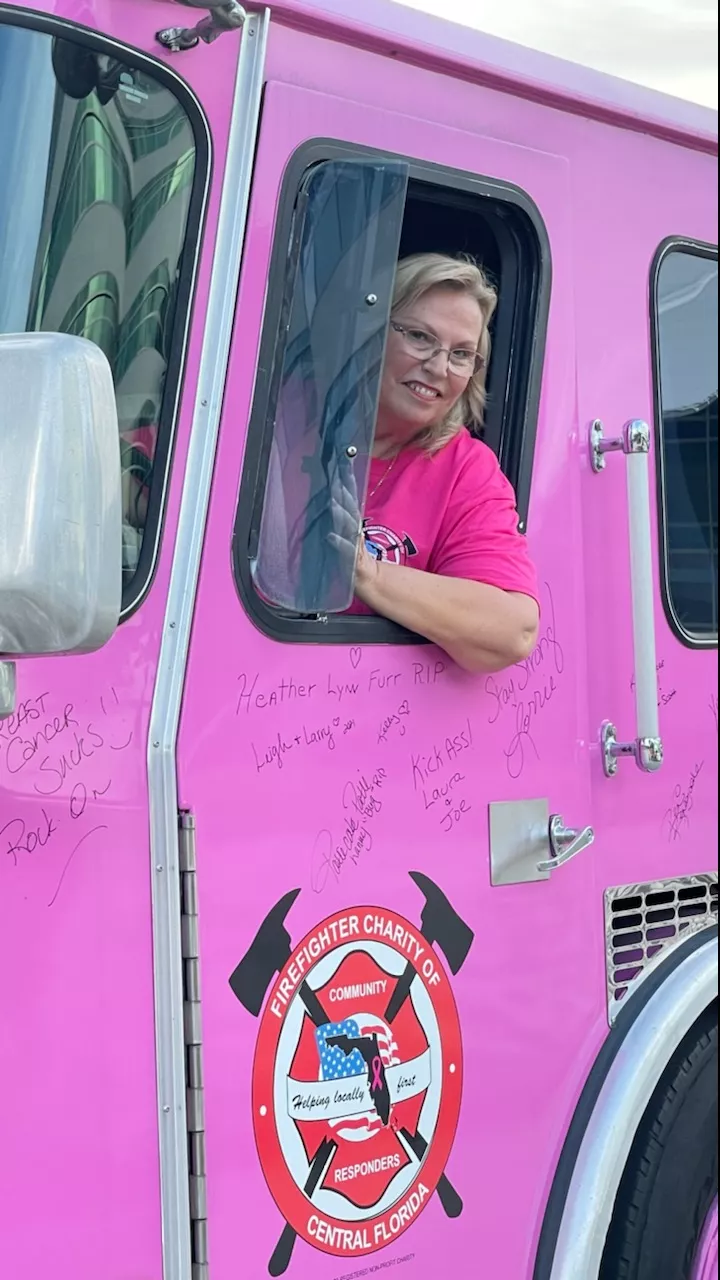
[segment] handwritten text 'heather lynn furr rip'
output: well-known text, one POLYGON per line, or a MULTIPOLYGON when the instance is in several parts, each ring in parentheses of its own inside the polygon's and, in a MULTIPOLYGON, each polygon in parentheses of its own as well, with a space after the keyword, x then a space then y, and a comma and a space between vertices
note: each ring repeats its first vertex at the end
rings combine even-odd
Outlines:
POLYGON ((270 683, 262 681, 259 672, 251 673, 243 672, 237 678, 236 712, 237 716, 262 713, 282 707, 307 707, 316 700, 338 706, 356 698, 415 688, 432 686, 440 681, 448 670, 448 664, 442 659, 438 658, 429 662, 413 661, 409 670, 386 671, 376 666, 366 671, 354 671, 351 678, 342 678, 331 672, 322 680, 300 679, 290 674, 270 683))

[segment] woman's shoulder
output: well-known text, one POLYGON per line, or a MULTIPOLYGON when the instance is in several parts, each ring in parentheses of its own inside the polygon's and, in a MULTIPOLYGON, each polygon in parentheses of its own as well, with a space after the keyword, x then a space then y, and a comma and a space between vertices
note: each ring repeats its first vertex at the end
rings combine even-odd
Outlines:
POLYGON ((434 457, 443 460, 444 465, 453 471, 457 482, 467 481, 477 485, 488 481, 501 474, 497 456, 484 442, 473 436, 467 428, 463 427, 434 457))

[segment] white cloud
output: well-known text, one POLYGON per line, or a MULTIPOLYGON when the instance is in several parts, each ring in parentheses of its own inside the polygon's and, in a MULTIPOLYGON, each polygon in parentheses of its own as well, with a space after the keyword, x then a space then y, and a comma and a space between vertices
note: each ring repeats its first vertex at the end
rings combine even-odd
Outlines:
POLYGON ((716 0, 504 0, 500 3, 479 0, 401 0, 411 6, 525 45, 717 108, 718 100, 718 13, 716 0))

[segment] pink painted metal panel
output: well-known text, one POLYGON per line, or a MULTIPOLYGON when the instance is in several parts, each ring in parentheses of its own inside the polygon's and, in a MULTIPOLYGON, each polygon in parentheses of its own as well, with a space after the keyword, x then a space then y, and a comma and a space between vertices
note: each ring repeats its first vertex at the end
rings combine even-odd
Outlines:
POLYGON ((717 112, 498 38, 386 0, 280 0, 272 9, 276 18, 300 29, 439 71, 459 80, 464 78, 577 113, 667 137, 682 138, 717 150, 717 112))
MULTIPOLYGON (((713 243, 717 238, 717 193, 715 162, 709 157, 625 135, 598 131, 591 150, 577 153, 574 218, 577 253, 578 392, 584 431, 596 416, 604 422, 607 435, 615 434, 630 417, 654 421, 649 302, 651 266, 659 246, 670 235, 713 243)), ((717 650, 696 651, 682 644, 670 629, 659 594, 659 554, 656 559, 655 594, 660 721, 666 760, 658 774, 642 776, 634 767, 623 767, 611 784, 596 767, 592 770, 595 820, 608 839, 607 854, 599 866, 599 888, 709 871, 717 866, 717 650)), ((583 539, 586 568, 591 720, 595 735, 604 719, 613 720, 623 737, 634 733, 633 653, 629 590, 626 478, 622 457, 612 457, 601 476, 592 475, 586 455, 583 461, 583 539)), ((650 458, 654 489, 655 439, 650 458)))
MULTIPOLYGON (((567 163, 546 153, 274 83, 267 89, 235 339, 189 667, 179 752, 181 798, 196 813, 200 894, 208 1184, 213 1270, 221 1280, 242 1265, 252 1280, 264 1275, 296 1195, 263 1128, 289 1072, 275 1071, 276 1098, 267 1097, 273 1077, 272 1012, 258 1023, 233 996, 227 982, 271 907, 291 890, 301 889, 286 920, 293 947, 335 913, 395 912, 418 931, 423 901, 408 872, 422 871, 440 886, 476 935, 469 957, 451 985, 462 1029, 465 1082, 459 1126, 445 1172, 467 1206, 461 1218, 451 1222, 434 1196, 401 1240, 387 1217, 332 1253, 297 1243, 289 1272, 301 1280, 332 1280, 369 1264, 414 1257, 410 1273, 426 1280, 477 1255, 492 1274, 529 1276, 534 1243, 560 1142, 603 1018, 602 919, 591 899, 591 862, 579 858, 548 884, 493 890, 489 884, 487 802, 543 796, 574 825, 591 821, 582 564, 566 554, 580 526, 573 347, 573 290, 567 163), (247 421, 278 185, 289 156, 303 140, 327 135, 513 181, 536 199, 554 244, 554 288, 531 527, 532 544, 545 582, 543 633, 538 652, 524 668, 485 681, 464 677, 432 650, 319 648, 273 644, 258 634, 240 608, 227 557, 244 444, 237 424, 247 421), (251 1095, 256 1044, 260 1063, 251 1095)), ((330 1174, 354 1180, 346 1146, 330 1174)))
MULTIPOLYGON (((199 323, 189 348, 166 530, 155 581, 142 608, 123 625, 106 649, 92 656, 18 662, 18 713, 0 724, 0 927, 12 975, 3 985, 0 1075, 6 1100, 0 1185, 0 1229, 3 1275, 20 1280, 162 1280, 146 757, 148 720, 156 672, 181 479, 203 328, 199 323)), ((213 132, 216 173, 222 174, 238 41, 219 44, 211 62, 190 58, 181 69, 203 102, 213 132)), ((46 9, 155 54, 154 35, 163 7, 148 2, 82 4, 69 0, 46 9)), ((197 292, 198 315, 204 314, 211 252, 200 270, 197 292)), ((217 186, 208 207, 207 244, 212 247, 219 197, 217 186)))
MULTIPOLYGON (((704 198, 714 160, 475 85, 395 61, 336 43, 344 23, 359 23, 348 3, 321 28, 332 41, 281 28, 271 40, 270 73, 326 93, 269 87, 252 214, 190 667, 179 756, 181 799, 198 817, 212 1274, 260 1280, 284 1225, 257 1158, 266 1101, 250 1092, 258 1025, 231 993, 227 980, 271 905, 290 889, 302 889, 287 918, 294 947, 334 913, 345 919, 367 904, 420 930, 422 899, 407 872, 423 870, 441 886, 475 932, 473 947, 457 978, 442 977, 457 1007, 463 1045, 463 1105, 446 1172, 466 1203, 462 1217, 450 1221, 433 1195, 410 1224, 378 1253, 331 1256, 298 1242, 289 1275, 324 1280, 395 1259, 421 1280, 474 1265, 491 1274, 527 1280, 553 1168, 582 1082, 604 1034, 601 891, 606 885, 707 869, 706 839, 715 811, 717 656, 691 653, 662 631, 663 714, 670 769, 650 780, 628 767, 613 784, 602 780, 594 744, 602 717, 632 725, 625 488, 620 458, 598 479, 585 468, 585 425, 599 413, 610 426, 651 410, 647 324, 647 273, 656 245, 669 233, 714 237, 717 223, 704 198), (229 571, 229 551, 278 188, 286 159, 298 142, 316 135, 336 137, 514 181, 534 195, 553 243, 555 283, 531 512, 531 544, 546 583, 543 641, 531 665, 488 683, 460 676, 433 650, 292 648, 263 640, 242 612, 229 571), (575 826, 594 820, 599 833, 593 850, 546 884, 491 891, 488 878, 487 801, 543 795, 575 826), (689 823, 672 842, 662 826, 702 749, 703 766, 689 823), (444 797, 433 798, 435 768, 466 800, 446 832, 444 797), (282 765, 256 765, 279 733, 291 735, 282 765), (326 867, 327 831, 343 852, 337 874, 326 867)), ((13 957, 13 983, 6 989, 0 1071, 12 1104, 3 1183, 3 1262, 18 1280, 160 1280, 145 748, 177 506, 175 482, 158 575, 148 601, 101 656, 21 665, 20 719, 0 726, 0 799, 4 840, 0 920, 13 957)), ((489 81, 495 55, 505 68, 493 81, 554 101, 538 62, 428 19, 405 35, 410 50, 435 42, 489 81)), ((46 9, 154 52, 153 32, 181 13, 173 4, 60 1, 46 9)), ((238 42, 226 38, 173 62, 200 95, 211 122, 220 174, 238 42)), ((207 253, 200 279, 175 471, 182 471, 207 291, 207 253)), ((706 116, 667 113, 658 100, 623 92, 617 108, 708 138, 706 116)), ((399 37, 420 16, 376 4, 367 23, 399 37)), ((288 1193, 272 1153, 262 1155, 279 1201, 288 1193)), ((302 26, 316 21, 306 6, 286 3, 281 12, 302 26)), ((559 98, 578 89, 574 71, 556 67, 559 98)), ((582 71, 597 101, 613 99, 596 78, 582 71)), ((213 241, 218 185, 211 202, 208 240, 213 241)), ((415 1034, 403 1026, 403 1054, 415 1034)))
MULTIPOLYGON (((311 57, 312 41, 298 32, 281 31, 271 47, 271 70, 279 77, 299 79, 311 89, 325 81, 332 92, 358 98, 368 82, 382 109, 405 112, 409 103, 422 102, 430 117, 472 132, 480 118, 485 135, 506 146, 506 155, 522 144, 551 149, 567 159, 572 172, 571 227, 576 295, 577 399, 570 422, 575 429, 573 469, 581 472, 582 535, 586 570, 590 684, 590 719, 597 830, 608 835, 608 851, 597 857, 599 897, 606 886, 709 870, 716 863, 714 826, 717 812, 717 650, 699 652, 687 649, 672 634, 665 618, 656 574, 656 613, 662 727, 667 754, 666 766, 652 779, 627 766, 611 784, 602 775, 596 743, 601 721, 613 718, 624 736, 633 734, 634 718, 626 485, 622 457, 612 457, 601 477, 590 472, 586 443, 590 422, 599 415, 611 436, 632 416, 654 419, 650 332, 649 287, 651 264, 660 243, 674 234, 712 243, 717 241, 716 158, 560 112, 549 113, 536 103, 456 82, 450 95, 443 76, 427 76, 417 68, 393 64, 393 76, 382 74, 383 60, 364 51, 348 51, 345 59, 330 56, 333 46, 324 42, 317 62, 311 57), (692 826, 670 842, 664 816, 683 803, 695 764, 705 762, 693 795, 692 826), (696 710, 687 716, 687 698, 696 710)), ((533 480, 532 521, 543 518, 546 498, 533 480)), ((470 159, 481 172, 492 173, 483 160, 470 159)))

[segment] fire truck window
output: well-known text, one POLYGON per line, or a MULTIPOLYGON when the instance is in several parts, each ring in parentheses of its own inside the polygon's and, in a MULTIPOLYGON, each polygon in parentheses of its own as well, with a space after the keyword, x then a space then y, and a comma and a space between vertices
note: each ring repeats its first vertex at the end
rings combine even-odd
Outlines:
POLYGON ((406 172, 402 163, 337 163, 315 165, 305 177, 299 196, 287 271, 287 294, 275 360, 279 376, 273 399, 272 428, 266 486, 253 572, 257 591, 269 601, 295 613, 339 612, 351 605, 354 563, 336 551, 327 538, 333 529, 331 506, 345 484, 353 483, 363 495, 371 450, 386 331, 405 200, 406 172))
POLYGON ((280 198, 256 384, 233 543, 236 580, 245 607, 261 628, 274 637, 309 643, 416 643, 418 639, 385 618, 361 615, 352 604, 354 560, 343 551, 333 559, 331 503, 343 503, 342 490, 352 491, 348 507, 363 513, 380 381, 397 260, 424 251, 472 256, 496 288, 500 299, 492 323, 492 354, 488 375, 488 404, 481 433, 515 488, 523 530, 527 511, 550 282, 550 248, 539 212, 524 193, 494 180, 427 167, 409 158, 383 155, 348 145, 313 142, 296 152, 289 164, 280 198))
POLYGON ((718 279, 717 252, 677 247, 662 255, 656 276, 655 301, 658 418, 663 530, 663 563, 666 602, 674 627, 687 642, 707 642, 717 637, 718 625, 718 279))
POLYGON ((123 559, 125 608, 139 594, 153 564, 153 546, 159 526, 165 465, 177 394, 178 371, 184 342, 182 312, 187 303, 183 254, 201 168, 189 113, 171 88, 150 75, 72 38, 60 39, 41 31, 0 23, 0 172, 0 332, 43 330, 73 333, 95 342, 107 355, 115 379, 123 476, 123 559))

